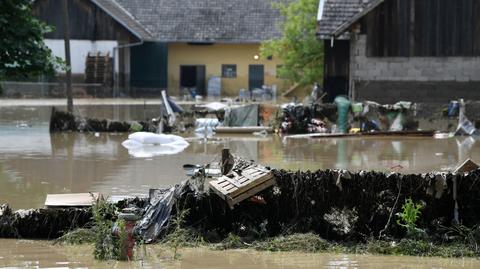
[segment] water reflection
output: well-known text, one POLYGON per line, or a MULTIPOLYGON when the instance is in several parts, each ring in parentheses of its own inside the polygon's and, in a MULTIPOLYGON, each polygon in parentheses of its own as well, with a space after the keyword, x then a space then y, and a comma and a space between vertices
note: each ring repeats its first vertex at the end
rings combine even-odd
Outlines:
POLYGON ((186 178, 181 165, 188 163, 206 163, 219 158, 219 153, 223 147, 228 147, 235 154, 273 167, 287 169, 319 169, 334 168, 356 170, 400 171, 406 173, 416 173, 452 169, 466 158, 480 159, 479 143, 472 138, 458 138, 439 140, 428 138, 348 138, 284 140, 276 136, 264 137, 241 137, 237 136, 219 137, 212 141, 205 142, 201 139, 189 138, 190 146, 176 155, 162 156, 154 156, 144 159, 133 158, 121 144, 126 138, 127 134, 102 134, 98 135, 73 133, 49 134, 45 128, 32 128, 27 132, 9 127, 4 127, 0 133, 0 150, 3 154, 0 158, 0 202, 8 202, 17 208, 21 207, 42 206, 46 193, 98 191, 113 195, 145 195, 150 187, 168 187, 186 178))
MULTIPOLYGON (((480 161, 480 144, 472 137, 459 137, 447 139, 387 137, 367 137, 300 139, 283 139, 277 136, 258 137, 254 136, 217 136, 206 143, 203 139, 187 136, 190 146, 178 154, 166 156, 153 156, 142 159, 133 158, 121 144, 127 138, 127 134, 101 134, 97 136, 87 133, 74 133, 48 134, 48 123, 50 108, 46 107, 31 108, 21 107, 0 108, 0 191, 0 203, 8 202, 15 208, 22 208, 42 206, 47 193, 77 192, 96 191, 112 195, 145 195, 151 187, 169 187, 186 178, 183 164, 205 163, 219 159, 219 154, 222 148, 227 147, 235 154, 275 168, 311 170, 331 168, 348 169, 353 171, 364 170, 397 171, 405 173, 420 173, 435 170, 450 170, 469 157, 480 161), (29 127, 25 128, 17 126, 19 121, 26 121, 29 127)), ((122 120, 139 120, 156 115, 157 106, 87 106, 77 108, 80 114, 91 117, 116 118, 122 120)))

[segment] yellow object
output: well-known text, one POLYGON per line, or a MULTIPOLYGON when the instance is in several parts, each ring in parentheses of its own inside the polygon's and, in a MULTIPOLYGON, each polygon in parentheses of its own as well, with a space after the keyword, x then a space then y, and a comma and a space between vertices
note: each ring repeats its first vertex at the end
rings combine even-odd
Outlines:
POLYGON ((352 134, 358 133, 362 130, 359 128, 351 128, 349 132, 350 133, 354 133, 352 134))
POLYGON ((277 66, 282 64, 280 60, 274 58, 271 60, 260 58, 256 61, 251 55, 259 55, 260 44, 223 44, 201 45, 192 45, 185 43, 170 43, 168 46, 168 88, 174 92, 173 96, 180 87, 180 65, 205 65, 206 71, 206 82, 210 76, 216 76, 221 77, 222 83, 222 96, 237 96, 240 89, 248 89, 248 79, 249 65, 264 65, 264 84, 269 86, 273 85, 277 85, 277 97, 290 86, 284 80, 277 78, 277 66), (236 78, 222 78, 222 64, 229 65, 236 64, 236 78))

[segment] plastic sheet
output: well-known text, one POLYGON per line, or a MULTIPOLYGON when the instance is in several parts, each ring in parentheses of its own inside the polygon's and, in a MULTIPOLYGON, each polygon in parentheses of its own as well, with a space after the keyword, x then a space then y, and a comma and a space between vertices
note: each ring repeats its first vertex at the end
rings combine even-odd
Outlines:
POLYGON ((128 136, 129 140, 133 140, 137 142, 142 144, 159 145, 185 144, 189 145, 188 144, 188 143, 185 139, 181 137, 176 135, 166 134, 157 134, 146 132, 138 132, 131 134, 128 136))
POLYGON ((259 105, 255 104, 247 105, 239 107, 233 108, 228 112, 226 113, 225 122, 225 126, 258 126, 259 105))
POLYGON ((188 145, 180 145, 176 144, 168 145, 145 145, 141 144, 138 146, 131 146, 135 143, 130 140, 126 140, 122 145, 128 149, 128 154, 136 158, 149 158, 157 156, 178 154, 188 147, 188 145))
POLYGON ((160 134, 156 134, 144 132, 137 132, 129 135, 129 139, 124 141, 121 145, 129 150, 129 154, 137 158, 148 158, 156 156, 165 155, 171 155, 179 153, 189 146, 189 143, 183 138, 179 136, 173 135, 160 134))
POLYGON ((172 210, 178 198, 183 192, 186 185, 186 181, 167 190, 150 190, 150 202, 146 209, 143 218, 138 223, 135 228, 136 233, 142 237, 145 243, 151 243, 158 239, 163 232, 168 228, 168 224, 172 213, 172 210))

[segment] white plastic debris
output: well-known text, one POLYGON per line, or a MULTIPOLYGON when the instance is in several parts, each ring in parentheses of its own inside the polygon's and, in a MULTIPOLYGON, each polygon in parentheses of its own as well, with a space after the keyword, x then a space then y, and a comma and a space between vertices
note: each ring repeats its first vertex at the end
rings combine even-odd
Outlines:
POLYGON ((143 146, 128 149, 129 155, 130 155, 136 158, 151 158, 157 156, 170 155, 177 154, 183 151, 188 145, 184 146, 178 145, 141 145, 143 146))
POLYGON ((227 106, 226 104, 218 102, 213 102, 209 103, 203 106, 209 110, 214 111, 216 111, 221 110, 226 108, 227 106))
POLYGON ((133 140, 141 144, 158 145, 184 144, 188 145, 188 142, 182 137, 176 135, 166 134, 157 134, 146 132, 138 132, 131 134, 128 136, 129 140, 133 140))
POLYGON ((129 135, 129 139, 125 140, 122 144, 122 146, 128 149, 129 154, 134 157, 141 158, 150 158, 155 156, 166 155, 170 155, 179 153, 189 146, 189 143, 183 138, 179 136, 167 134, 157 134, 145 132, 137 132, 129 135))

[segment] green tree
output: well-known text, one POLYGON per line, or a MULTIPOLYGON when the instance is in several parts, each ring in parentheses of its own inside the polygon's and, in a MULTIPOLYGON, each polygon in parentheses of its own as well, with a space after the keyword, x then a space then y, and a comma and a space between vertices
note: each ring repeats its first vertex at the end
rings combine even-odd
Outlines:
POLYGON ((271 56, 277 57, 283 61, 283 65, 278 71, 280 76, 293 82, 302 85, 307 85, 316 82, 322 83, 323 75, 323 43, 316 38, 317 14, 319 0, 295 0, 284 3, 273 3, 274 7, 279 9, 281 14, 285 19, 281 26, 283 32, 282 38, 263 42, 261 48, 261 53, 263 57, 271 56))
POLYGON ((45 74, 53 74, 57 66, 60 66, 61 62, 59 58, 53 56, 51 50, 44 44, 43 40, 45 34, 53 30, 52 28, 34 17, 32 13, 33 0, 0 0, 0 80, 7 78, 23 78, 45 74))

